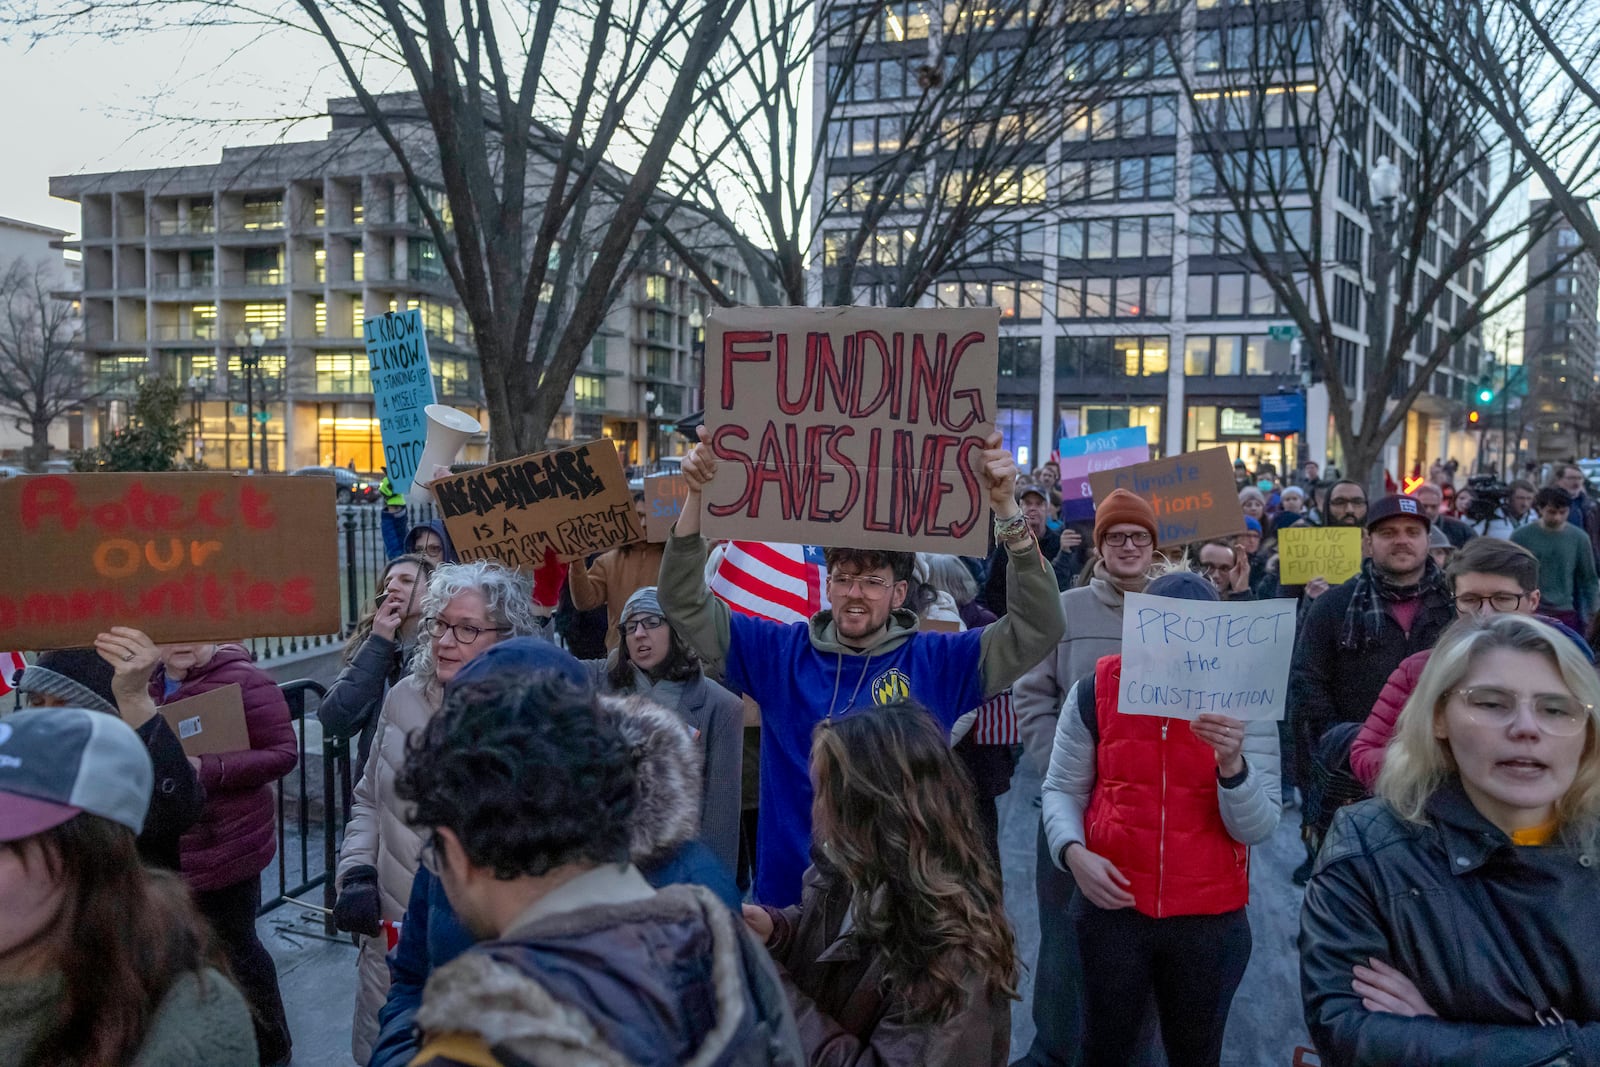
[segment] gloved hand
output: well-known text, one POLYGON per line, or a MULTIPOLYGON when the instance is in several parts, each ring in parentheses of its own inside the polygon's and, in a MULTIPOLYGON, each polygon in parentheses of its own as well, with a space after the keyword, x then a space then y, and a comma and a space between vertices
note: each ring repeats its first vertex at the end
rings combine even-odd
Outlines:
POLYGON ((352 869, 345 875, 333 909, 335 927, 340 930, 375 937, 381 933, 381 907, 376 869, 370 865, 362 865, 352 869))

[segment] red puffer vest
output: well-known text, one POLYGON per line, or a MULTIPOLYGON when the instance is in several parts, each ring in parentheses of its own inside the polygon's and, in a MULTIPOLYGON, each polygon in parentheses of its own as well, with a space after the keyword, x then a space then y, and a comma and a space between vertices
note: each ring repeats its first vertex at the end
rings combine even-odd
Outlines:
POLYGON ((1119 654, 1100 658, 1095 669, 1095 710, 1097 722, 1096 781, 1086 815, 1087 849, 1110 860, 1130 881, 1137 911, 1152 917, 1222 914, 1244 907, 1248 901, 1248 848, 1231 838, 1219 813, 1215 751, 1196 736, 1186 720, 1118 712, 1122 659, 1119 654))

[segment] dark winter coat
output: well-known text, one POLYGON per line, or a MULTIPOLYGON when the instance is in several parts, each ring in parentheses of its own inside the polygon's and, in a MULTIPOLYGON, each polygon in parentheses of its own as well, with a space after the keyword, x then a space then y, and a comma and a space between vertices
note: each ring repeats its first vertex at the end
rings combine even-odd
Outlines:
MULTIPOLYGON (((391 980, 387 1000, 379 1014, 380 1032, 367 1067, 405 1067, 420 1050, 413 1025, 428 978, 434 970, 451 962, 473 945, 476 941, 455 913, 437 875, 419 867, 396 947, 389 957, 391 980)), ((701 885, 714 893, 737 915, 740 904, 738 891, 732 876, 700 842, 688 842, 659 866, 640 871, 656 889, 675 884, 701 885)))
POLYGON ((383 700, 388 688, 404 677, 405 667, 401 644, 375 634, 369 634, 349 662, 342 669, 317 706, 317 717, 327 736, 342 739, 358 738, 356 749, 352 754, 352 766, 359 769, 365 766, 383 700))
POLYGON ((1299 941, 1307 1027, 1327 1067, 1404 1064, 1497 1067, 1600 1064, 1600 939, 1595 936, 1594 903, 1600 896, 1600 855, 1559 844, 1518 847, 1475 809, 1455 778, 1429 798, 1426 825, 1406 822, 1381 798, 1346 807, 1336 815, 1305 893, 1299 941), (1438 1017, 1409 1017, 1367 1010, 1351 987, 1354 966, 1380 958, 1408 977, 1438 1017), (1565 1022, 1541 1027, 1534 1022, 1535 996, 1559 1011, 1565 1022))
POLYGON ((809 1067, 1003 1067, 1008 1061, 1011 1005, 1003 995, 990 991, 975 972, 964 981, 965 1005, 943 1023, 909 1022, 904 1001, 886 987, 882 955, 841 931, 851 904, 849 885, 814 866, 805 872, 801 905, 766 910, 775 925, 768 946, 791 1005, 809 1067))
POLYGON ((1339 648, 1340 636, 1359 576, 1329 590, 1314 600, 1302 619, 1292 658, 1287 704, 1300 760, 1305 761, 1327 729, 1338 723, 1362 723, 1371 711, 1390 675, 1407 657, 1433 646, 1455 617, 1448 602, 1430 607, 1426 602, 1419 608, 1409 636, 1386 611, 1379 636, 1367 646, 1355 651, 1339 648))
POLYGON ((180 839, 200 818, 204 810, 206 794, 178 739, 164 718, 158 714, 136 729, 151 759, 154 773, 151 802, 136 843, 141 860, 148 865, 174 871, 180 870, 180 839))
POLYGON ((207 798, 199 821, 181 838, 181 870, 186 882, 196 891, 218 890, 259 875, 270 863, 276 850, 273 784, 293 770, 297 760, 296 738, 285 698, 270 676, 255 666, 249 651, 238 645, 220 645, 208 663, 190 672, 173 694, 164 697, 165 672, 158 669, 151 683, 151 694, 160 704, 168 704, 236 683, 241 686, 246 724, 251 747, 243 751, 202 755, 199 778, 207 798))
POLYGON ((526 913, 502 939, 473 947, 429 978, 416 1022, 425 1036, 417 1067, 460 1067, 488 1063, 525 1067, 798 1067, 803 1063, 791 1016, 772 966, 737 916, 707 890, 680 885, 652 892, 632 869, 595 868, 552 892, 526 913), (571 906, 573 899, 597 896, 604 902, 571 906), (559 911, 554 901, 565 890, 559 911))
MULTIPOLYGON (((1084 562, 1081 549, 1065 553, 1061 552, 1061 530, 1052 526, 1039 539, 1039 546, 1042 556, 1050 566, 1057 582, 1058 591, 1071 587, 1084 562)), ((1009 568, 1008 553, 1004 546, 996 545, 991 553, 986 570, 987 574, 981 597, 984 606, 997 617, 1007 614, 1006 576, 1009 568)))

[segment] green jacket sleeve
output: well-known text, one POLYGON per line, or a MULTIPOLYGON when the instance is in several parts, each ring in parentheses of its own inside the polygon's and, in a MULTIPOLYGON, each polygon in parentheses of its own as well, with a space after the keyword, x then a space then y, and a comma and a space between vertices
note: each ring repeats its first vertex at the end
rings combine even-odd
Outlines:
POLYGON ((981 638, 983 681, 986 698, 997 695, 1054 651, 1064 635, 1065 621, 1054 572, 1045 561, 1035 541, 1030 537, 1020 546, 1008 549, 1007 614, 985 629, 981 638))
POLYGON ((707 558, 706 541, 698 535, 680 536, 674 533, 666 543, 658 577, 658 594, 665 616, 676 631, 698 654, 709 670, 719 676, 723 672, 731 640, 730 611, 707 587, 704 571, 707 558))

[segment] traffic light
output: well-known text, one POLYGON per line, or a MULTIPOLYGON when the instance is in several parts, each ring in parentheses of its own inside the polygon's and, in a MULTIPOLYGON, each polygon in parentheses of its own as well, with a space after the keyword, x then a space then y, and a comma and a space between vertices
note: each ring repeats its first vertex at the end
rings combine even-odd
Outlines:
POLYGON ((1479 411, 1475 409, 1468 412, 1467 420, 1470 425, 1477 426, 1481 421, 1481 415, 1479 411))
POLYGON ((1475 396, 1479 404, 1486 405, 1491 404, 1495 398, 1495 390, 1491 379, 1485 375, 1477 385, 1475 396))

